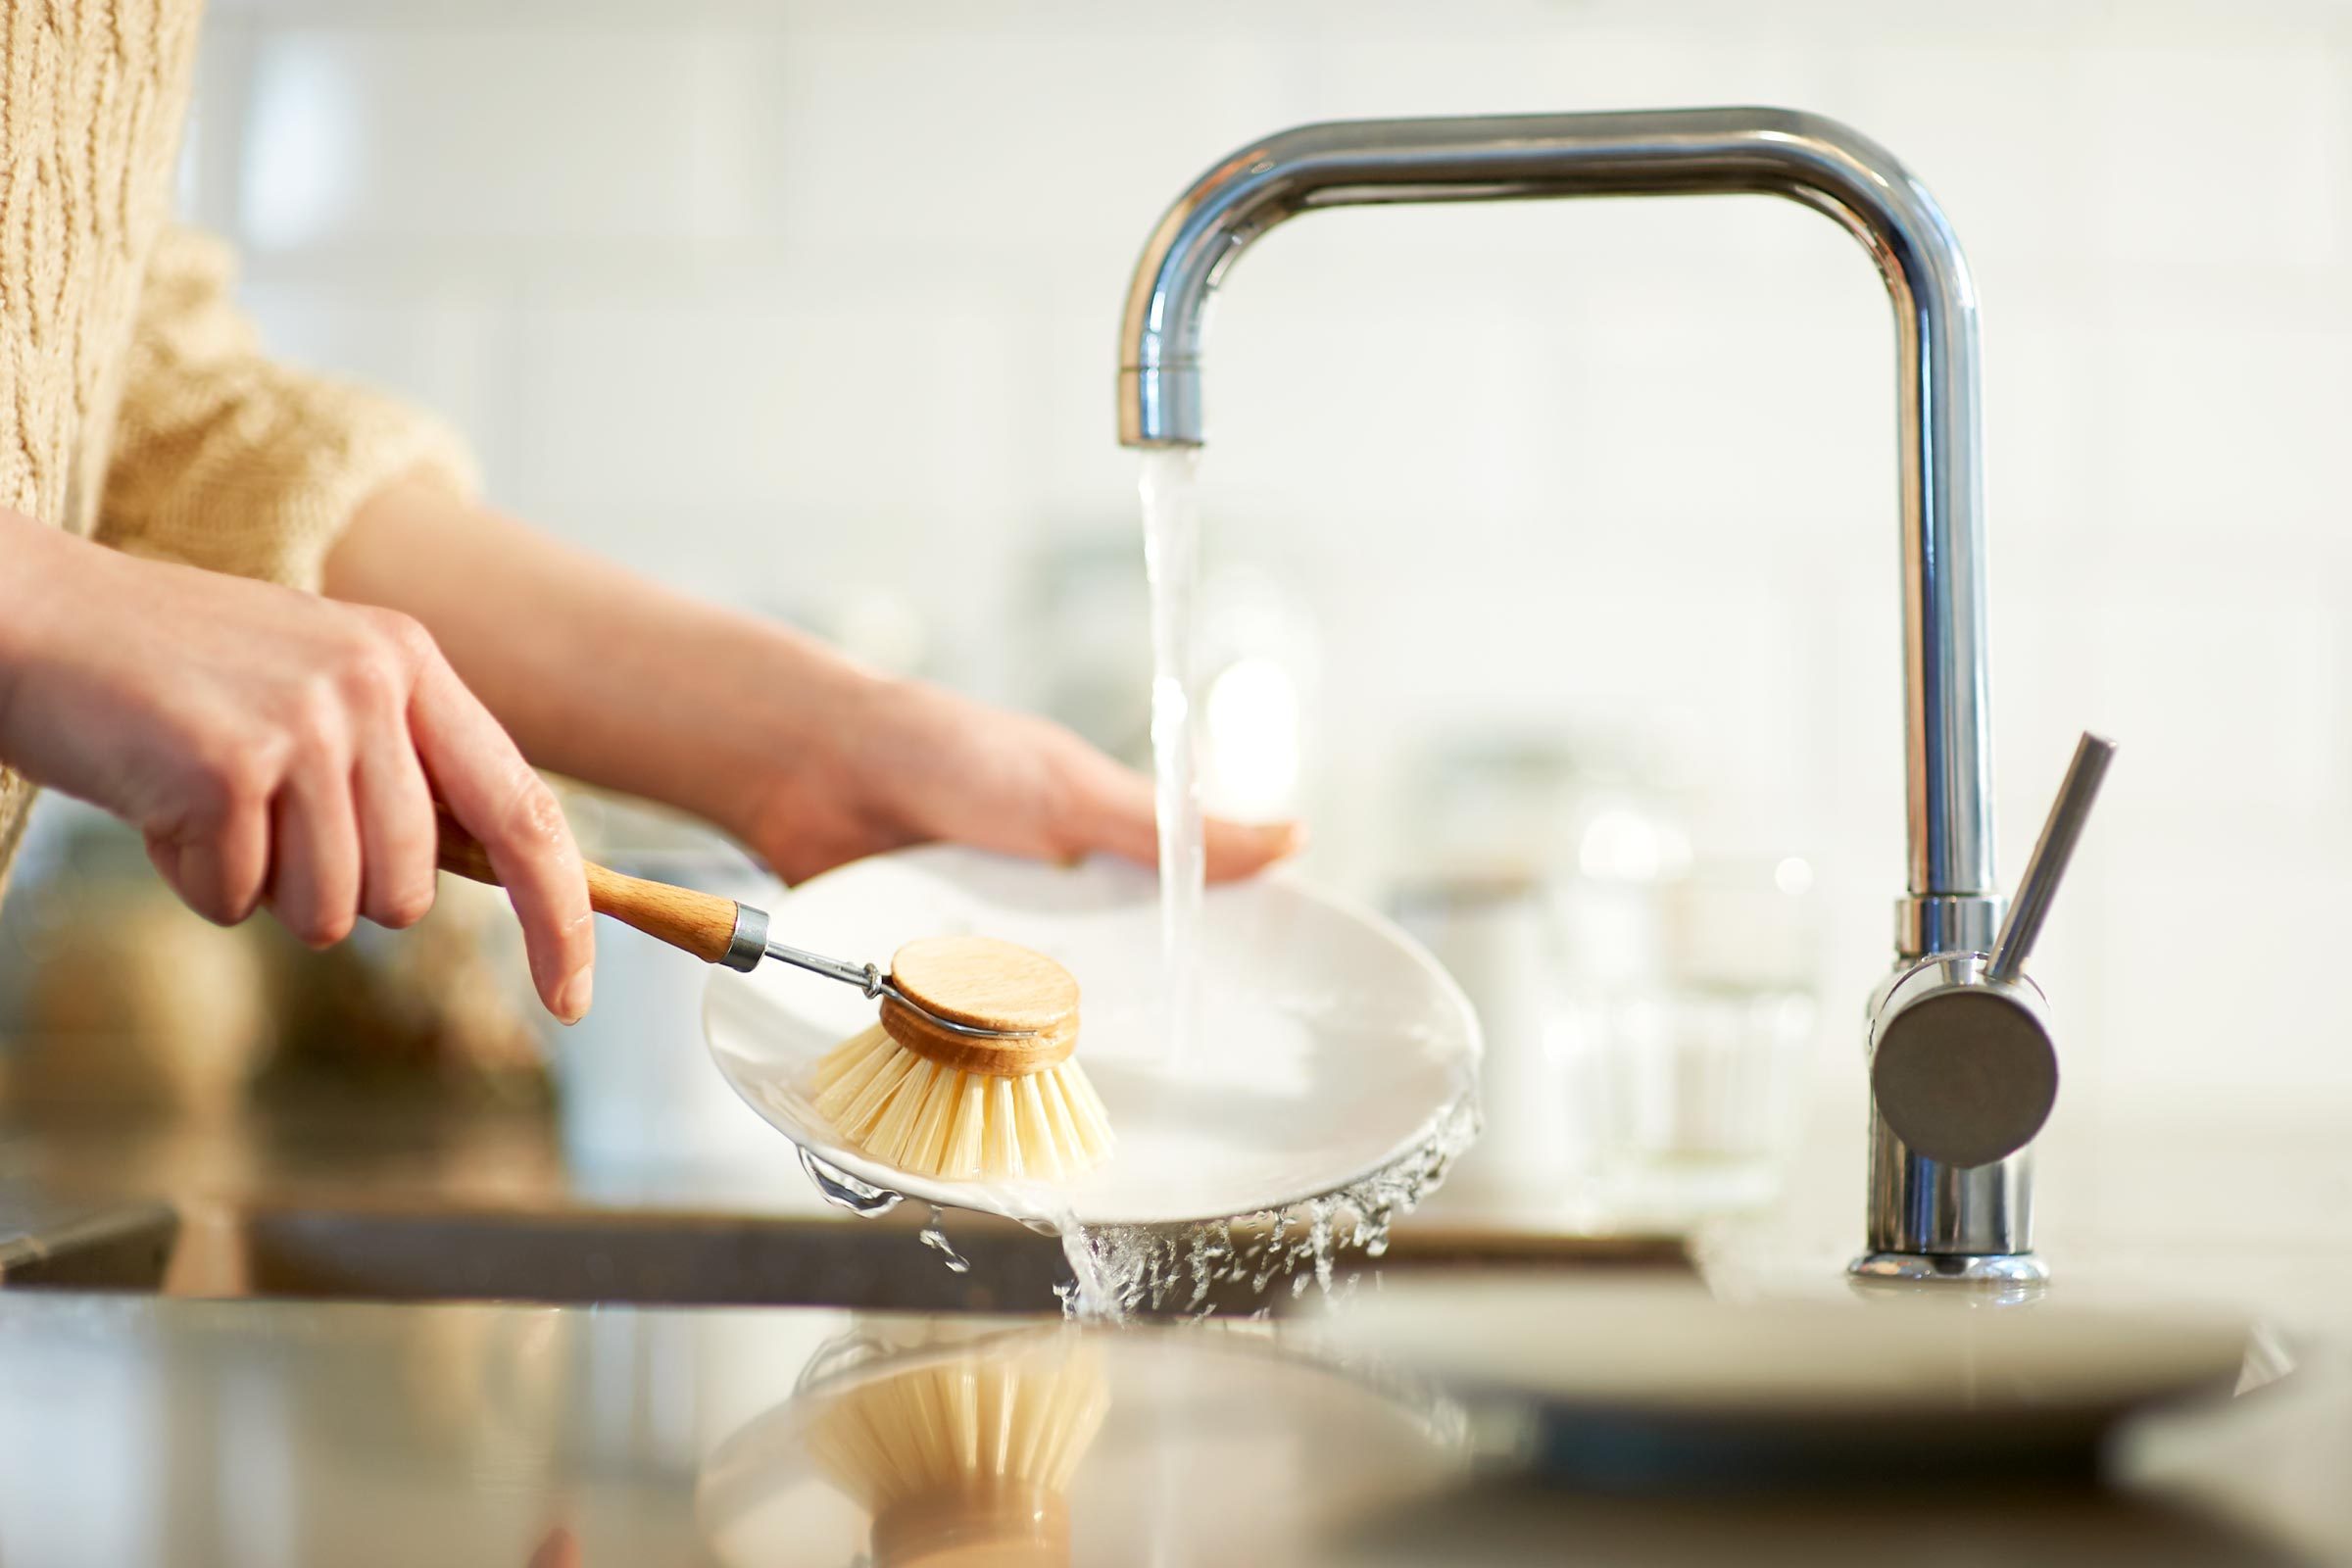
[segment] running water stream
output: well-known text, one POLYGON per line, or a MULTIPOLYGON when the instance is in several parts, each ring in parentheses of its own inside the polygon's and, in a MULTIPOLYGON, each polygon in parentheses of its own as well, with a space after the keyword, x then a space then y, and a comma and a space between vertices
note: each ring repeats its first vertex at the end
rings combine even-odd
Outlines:
POLYGON ((1202 817, 1198 781, 1191 691, 1196 590, 1199 576, 1200 539, 1197 483, 1198 448, 1178 447, 1145 452, 1140 481, 1146 567, 1150 589, 1153 672, 1151 695, 1151 732, 1153 752, 1165 1013, 1165 1057, 1172 1064, 1183 1060, 1197 1015, 1197 954, 1205 870, 1202 817))

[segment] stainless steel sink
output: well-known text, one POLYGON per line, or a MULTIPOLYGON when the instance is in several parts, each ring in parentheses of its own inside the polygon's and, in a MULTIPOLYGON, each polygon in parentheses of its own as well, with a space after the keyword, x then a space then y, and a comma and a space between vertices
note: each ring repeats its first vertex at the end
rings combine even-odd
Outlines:
MULTIPOLYGON (((340 1203, 318 1205, 137 1205, 76 1219, 72 1233, 0 1253, 0 1286, 141 1289, 175 1296, 397 1300, 486 1299, 659 1305, 803 1305, 926 1312, 1058 1311, 1054 1288, 1071 1277, 1057 1241, 1002 1221, 964 1214, 948 1222, 953 1247, 970 1266, 959 1274, 919 1239, 921 1216, 900 1213, 869 1220, 790 1219, 696 1211, 578 1208, 529 1210, 340 1203)), ((1687 1254, 1672 1238, 1532 1236, 1405 1223, 1378 1261, 1352 1253, 1341 1258, 1335 1279, 1458 1268, 1690 1269, 1687 1254)), ((1262 1297, 1237 1285, 1211 1295, 1217 1310, 1284 1309, 1295 1298, 1279 1281, 1262 1297)))
POLYGON ((177 1211, 167 1203, 78 1203, 12 1191, 0 1195, 0 1285, 88 1289, 155 1289, 169 1266, 179 1229, 177 1211))

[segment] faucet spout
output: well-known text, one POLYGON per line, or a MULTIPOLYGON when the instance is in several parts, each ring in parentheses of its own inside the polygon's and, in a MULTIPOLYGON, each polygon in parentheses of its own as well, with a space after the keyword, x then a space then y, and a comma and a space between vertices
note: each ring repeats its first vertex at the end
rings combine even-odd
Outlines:
POLYGON ((2105 743, 2086 739, 2020 902, 2022 920, 1992 956, 2002 904, 1993 874, 1976 297, 1953 231, 1930 193, 1885 149, 1832 120, 1776 109, 1740 109, 1340 122, 1302 126, 1244 147, 1210 169, 1164 216, 1140 258, 1124 312, 1118 400, 1120 441, 1132 447, 1197 446, 1203 441, 1202 334, 1212 292, 1252 240, 1286 219, 1317 208, 1375 203, 1723 193, 1780 194, 1828 214, 1861 241, 1876 263, 1893 307, 1896 339, 1908 840, 1906 896, 1897 903, 1896 968, 1871 1004, 1872 1120, 1866 1253, 1851 1266, 1861 1276, 2026 1284, 2044 1277, 2031 1243, 2031 1146, 2057 1092, 2055 1041, 2040 989, 2018 971, 2104 764, 2105 743))
POLYGON ((1202 351, 1207 303, 1248 245, 1283 220, 1319 208, 1378 203, 1719 193, 1781 194, 1832 216, 1874 257, 1893 305, 1896 336, 1905 668, 1908 894, 1898 905, 1896 950, 1906 957, 1987 949, 2001 909, 1993 876, 1980 474, 1978 330, 1973 284, 1956 236, 1930 193, 1884 148, 1830 119, 1774 109, 1734 109, 1333 122, 1298 127, 1243 147, 1211 168, 1165 214, 1140 258, 1124 311, 1118 394, 1119 440, 1130 447, 1193 446, 1203 442, 1202 351))

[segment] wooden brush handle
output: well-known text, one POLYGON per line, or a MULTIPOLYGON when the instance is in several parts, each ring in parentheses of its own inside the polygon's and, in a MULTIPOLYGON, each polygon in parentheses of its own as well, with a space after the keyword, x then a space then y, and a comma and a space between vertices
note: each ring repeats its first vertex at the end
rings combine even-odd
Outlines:
MULTIPOLYGON (((725 898, 621 874, 590 861, 584 865, 591 908, 708 962, 719 962, 730 949, 739 906, 725 898)), ((491 886, 504 886, 482 845, 443 809, 437 809, 439 836, 438 863, 442 869, 491 886)))

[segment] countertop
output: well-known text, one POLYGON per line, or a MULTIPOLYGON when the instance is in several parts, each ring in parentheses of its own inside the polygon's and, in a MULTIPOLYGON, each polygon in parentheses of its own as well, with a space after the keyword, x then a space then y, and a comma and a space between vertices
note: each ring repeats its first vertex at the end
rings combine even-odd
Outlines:
MULTIPOLYGON (((2339 1201, 2352 1178, 2329 1106, 2103 1117, 2054 1127, 2042 1173, 2044 1245, 2061 1270, 2047 1300, 2225 1308, 2248 1314, 2250 1392, 2238 1399, 2136 1422, 2111 1449, 2112 1484, 1663 1498, 1542 1488, 1497 1471, 1444 1404, 1332 1359, 1309 1326, 1287 1321, 1080 1331, 1106 1345, 1109 1409, 1054 1513, 1068 1534, 1005 1562, 1332 1563, 1608 1561, 1793 1561, 1883 1554, 1890 1538, 1934 1544, 1936 1561, 2352 1562, 2352 1219, 2339 1201)), ((812 1308, 699 1309, 177 1299, 147 1295, 0 1290, 0 1560, 21 1563, 850 1563, 866 1543, 841 1535, 845 1486, 811 1477, 796 1434, 856 1363, 972 1335, 1065 1336, 1051 1322, 895 1317, 812 1308)), ((374 1092, 302 1097, 213 1124, 21 1122, 0 1128, 0 1222, 45 1205, 167 1199, 186 1205, 397 1200, 544 1211, 636 1207, 760 1211, 773 1200, 709 1171, 595 1169, 565 1159, 545 1111, 387 1102, 374 1092)), ((1870 1311, 1838 1275, 1861 1187, 1857 1151, 1827 1139, 1800 1163, 1774 1213, 1706 1230, 1693 1243, 1705 1285, 1719 1297, 1809 1297, 1870 1311)), ((1467 1216, 1458 1205, 1420 1223, 1537 1229, 1541 1214, 1467 1216)))
MULTIPOLYGON (((2268 1564, 2308 1560, 2277 1533, 2251 1529, 2175 1481, 2116 1489, 2025 1485, 1949 1492, 1651 1497, 1551 1490, 1474 1473, 1441 1408, 1328 1364, 1290 1327, 1150 1327, 1101 1331, 802 1310, 680 1311, 172 1301, 28 1292, 0 1302, 0 1546, 10 1563, 402 1563, 851 1565, 865 1543, 844 1488, 793 1441, 829 1414, 839 1367, 878 1345, 903 1356, 944 1333, 1008 1335, 1014 1347, 1105 1342, 1104 1417, 1063 1489, 1069 1544, 989 1561, 1194 1564, 1510 1564, 1564 1561, 1811 1563, 1885 1553, 1889 1538, 1934 1544, 1935 1562, 2268 1564)), ((2339 1419, 2333 1444, 2226 1455, 2246 1466, 2290 1460, 2314 1489, 2336 1490, 2346 1452, 2339 1419)))

